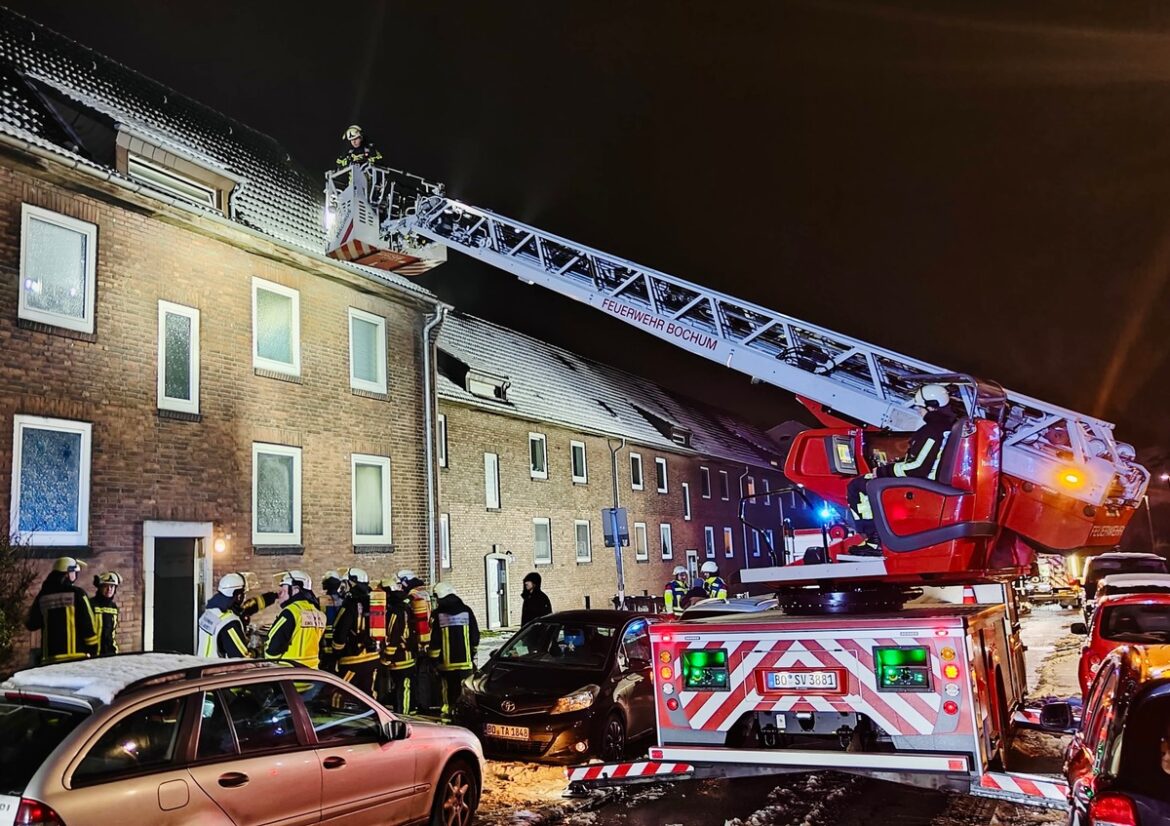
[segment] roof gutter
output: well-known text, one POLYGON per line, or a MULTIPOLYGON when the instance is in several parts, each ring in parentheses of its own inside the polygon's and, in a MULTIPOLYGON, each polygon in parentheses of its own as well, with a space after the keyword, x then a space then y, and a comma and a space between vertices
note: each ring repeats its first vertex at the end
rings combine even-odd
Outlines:
POLYGON ((441 570, 441 566, 436 565, 436 527, 438 520, 436 504, 434 419, 438 404, 437 395, 432 388, 432 354, 434 350, 432 335, 443 322, 449 309, 446 305, 438 304, 434 314, 429 314, 421 332, 421 341, 423 352, 423 376, 424 388, 423 397, 425 442, 424 457, 426 472, 427 506, 427 557, 428 583, 432 588, 436 581, 436 572, 441 570))

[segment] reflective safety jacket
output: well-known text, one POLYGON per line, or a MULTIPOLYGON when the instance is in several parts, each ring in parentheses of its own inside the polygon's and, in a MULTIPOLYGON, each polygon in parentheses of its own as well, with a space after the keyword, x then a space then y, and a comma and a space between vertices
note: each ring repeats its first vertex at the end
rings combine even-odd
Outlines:
POLYGON ((41 663, 46 664, 82 659, 95 654, 100 640, 90 598, 82 589, 72 584, 64 573, 52 572, 46 579, 32 605, 25 626, 31 631, 41 630, 41 663))
POLYGON ((113 599, 98 594, 91 601, 94 613, 95 623, 99 638, 96 656, 108 656, 118 653, 116 636, 119 618, 119 609, 113 599))
POLYGON ((380 657, 381 666, 393 671, 411 669, 415 664, 415 657, 419 649, 416 629, 404 594, 397 597, 392 593, 388 593, 386 624, 386 636, 380 657))
POLYGON ((412 613, 420 646, 428 647, 431 639, 432 626, 431 622, 432 608, 430 598, 426 588, 421 582, 417 585, 412 587, 408 594, 412 613))
POLYGON ((683 604, 684 598, 689 589, 686 583, 681 581, 676 578, 667 584, 664 591, 664 595, 665 609, 668 614, 672 612, 676 616, 681 616, 684 607, 683 604))
POLYGON ((338 666, 344 666, 373 661, 378 659, 378 651, 370 633, 370 587, 364 583, 354 583, 346 595, 334 621, 332 651, 338 658, 338 666))
POLYGON ((439 600, 431 620, 432 634, 428 653, 440 672, 465 671, 474 669, 474 655, 479 643, 479 628, 474 614, 457 595, 451 594, 439 600))
POLYGON ((957 418, 947 407, 926 412, 923 426, 912 434, 906 456, 903 460, 891 464, 879 466, 875 471, 877 477, 900 477, 935 478, 942 449, 957 418))
POLYGON ((703 585, 707 598, 712 598, 727 599, 728 594, 725 581, 718 574, 714 574, 705 579, 703 585))
POLYGON ((283 604, 283 608, 270 630, 265 646, 265 658, 289 661, 315 669, 319 663, 320 644, 324 634, 326 618, 311 592, 302 591, 283 604))
POLYGON ((245 658, 249 656, 242 619, 235 611, 232 598, 218 593, 208 601, 208 606, 198 620, 199 633, 197 651, 200 656, 212 658, 245 658))
POLYGON ((363 138, 362 144, 357 149, 347 143, 346 150, 337 159, 336 163, 339 168, 344 168, 354 164, 374 164, 383 159, 383 155, 373 143, 363 138))

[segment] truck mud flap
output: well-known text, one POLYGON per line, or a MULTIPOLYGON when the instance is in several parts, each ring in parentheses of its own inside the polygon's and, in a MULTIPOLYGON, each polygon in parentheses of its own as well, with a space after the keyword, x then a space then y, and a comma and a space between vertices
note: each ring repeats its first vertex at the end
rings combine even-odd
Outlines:
POLYGON ((1035 775, 1031 774, 987 772, 972 782, 971 794, 976 796, 1002 800, 1029 806, 1059 810, 1068 810, 1069 787, 1063 778, 1056 775, 1035 775))
POLYGON ((689 763, 656 761, 650 760, 623 763, 591 764, 566 768, 565 773, 569 786, 567 794, 572 794, 595 788, 688 779, 694 774, 694 767, 689 763))

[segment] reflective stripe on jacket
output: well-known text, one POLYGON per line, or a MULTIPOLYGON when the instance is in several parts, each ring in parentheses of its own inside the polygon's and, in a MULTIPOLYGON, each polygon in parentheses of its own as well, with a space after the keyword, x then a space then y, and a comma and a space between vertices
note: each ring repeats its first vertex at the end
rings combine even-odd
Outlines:
POLYGON ((232 611, 209 607, 200 617, 198 624, 199 629, 198 652, 200 656, 212 658, 244 658, 249 655, 243 635, 243 625, 239 616, 232 611))
POLYGON ((270 630, 265 647, 265 658, 289 661, 312 668, 319 666, 320 646, 326 624, 326 616, 309 597, 299 594, 286 603, 270 630))
POLYGON ((664 592, 665 609, 667 613, 673 612, 676 616, 681 615, 683 611, 683 599, 689 589, 687 585, 676 578, 666 585, 664 592))
POLYGON ((704 581, 704 588, 708 598, 712 598, 727 599, 727 589, 724 580, 718 574, 707 577, 704 581))
POLYGON ((119 653, 116 638, 120 610, 111 598, 98 596, 91 601, 94 612, 95 624, 99 639, 96 656, 107 656, 119 653))
POLYGON ((57 582, 46 582, 34 601, 26 624, 29 630, 41 630, 41 642, 42 664, 48 664, 83 659, 96 652, 99 641, 97 626, 90 600, 84 591, 63 579, 57 582))

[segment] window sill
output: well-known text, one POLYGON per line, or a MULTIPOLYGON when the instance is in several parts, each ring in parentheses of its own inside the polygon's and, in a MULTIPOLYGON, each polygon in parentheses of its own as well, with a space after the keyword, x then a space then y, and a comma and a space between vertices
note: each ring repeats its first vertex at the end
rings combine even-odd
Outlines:
POLYGON ((577 559, 576 562, 577 565, 591 564, 592 563, 592 559, 585 560, 579 559, 577 559))
POLYGON ((253 545, 253 555, 268 556, 297 555, 303 555, 305 550, 304 545, 253 545))
POLYGON ((364 389, 351 387, 349 392, 354 396, 380 401, 389 402, 390 398, 389 394, 385 392, 372 391, 364 389))
POLYGON ((202 421, 202 415, 198 413, 192 413, 162 408, 158 408, 157 413, 158 417, 164 419, 170 419, 178 421, 195 422, 197 423, 202 421))
POLYGON ((485 511, 491 513, 500 513, 502 510, 502 508, 496 507, 485 507, 485 511))
POLYGON ((530 473, 530 479, 533 481, 548 481, 547 475, 534 475, 530 473))
POLYGON ((303 384, 303 380, 302 376, 289 374, 264 368, 254 367, 254 375, 260 377, 296 384, 303 384))
POLYGON ((534 566, 543 566, 547 567, 552 565, 552 560, 546 560, 548 561, 540 560, 534 560, 534 566))
POLYGON ((666 489, 657 489, 657 493, 663 495, 667 494, 670 492, 666 489))
POLYGON ((582 480, 575 479, 571 482, 575 486, 587 486, 588 484, 587 480, 582 480))
POLYGON ((392 544, 370 544, 368 545, 363 544, 359 545, 353 545, 353 553, 358 554, 371 554, 394 553, 396 547, 392 544))
POLYGON ((55 559, 62 556, 71 556, 75 558, 90 558, 93 554, 92 547, 87 545, 78 546, 62 545, 29 545, 18 549, 18 555, 30 559, 55 559))
POLYGON ((91 333, 58 326, 45 322, 22 318, 18 318, 18 327, 24 329, 92 343, 97 341, 97 333, 91 333))

